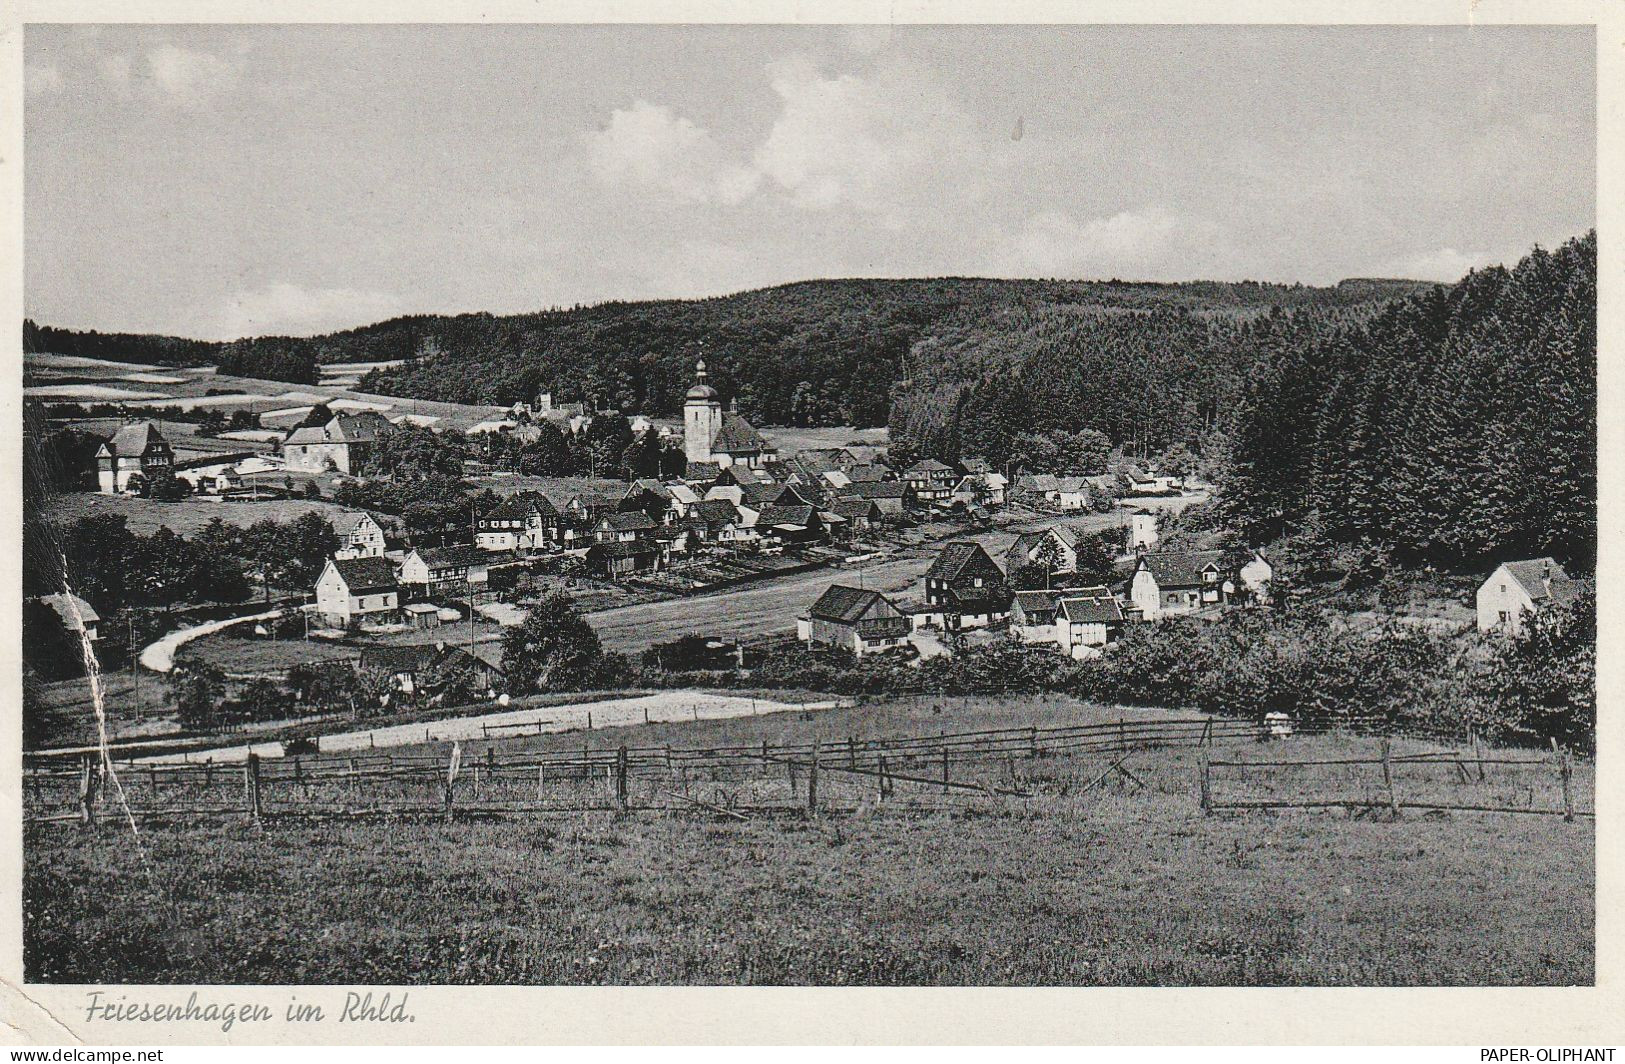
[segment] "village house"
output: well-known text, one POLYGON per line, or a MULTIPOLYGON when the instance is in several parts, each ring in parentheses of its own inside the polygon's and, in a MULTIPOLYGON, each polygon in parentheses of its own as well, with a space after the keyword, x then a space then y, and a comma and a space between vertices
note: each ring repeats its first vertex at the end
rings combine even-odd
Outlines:
POLYGON ((1529 616, 1546 609, 1573 601, 1578 591, 1577 585, 1553 558, 1541 558, 1505 562, 1497 567, 1479 587, 1476 594, 1477 625, 1481 632, 1499 632, 1520 637, 1527 633, 1529 616))
POLYGON ((1245 597, 1239 574, 1240 559, 1223 551, 1222 550, 1148 553, 1139 557, 1131 583, 1130 599, 1146 620, 1153 620, 1163 615, 1192 613, 1205 608, 1216 608, 1245 597))
POLYGON ((96 454, 98 489, 102 494, 116 494, 137 491, 143 485, 173 475, 174 455, 171 446, 152 422, 143 421, 125 425, 97 449, 96 454), (136 478, 136 487, 131 486, 132 478, 136 478))
POLYGON ((1089 657, 1116 639, 1125 621, 1124 612, 1115 596, 1104 586, 1069 590, 1058 600, 1055 615, 1055 642, 1063 652, 1074 658, 1089 657))
POLYGON ((489 579, 488 565, 481 551, 466 545, 434 548, 414 548, 402 560, 399 579, 401 584, 419 588, 423 597, 449 596, 458 597, 483 589, 489 579))
POLYGON ((841 498, 860 498, 874 502, 884 520, 902 518, 912 499, 912 495, 905 484, 891 481, 855 481, 839 492, 841 498))
POLYGON ((811 645, 837 647, 859 656, 902 646, 906 643, 911 627, 910 619, 885 596, 877 591, 833 584, 812 605, 807 616, 798 622, 798 635, 811 645))
POLYGON ((604 514, 593 528, 593 536, 595 543, 603 544, 612 542, 629 543, 636 541, 659 526, 646 513, 639 511, 604 514))
POLYGON ((363 557, 382 558, 385 552, 385 531, 371 514, 364 512, 346 512, 332 515, 328 521, 340 543, 333 556, 338 559, 347 559, 363 557))
POLYGON ((1055 643, 1058 637, 1055 622, 1058 603, 1063 592, 1055 590, 1014 591, 1010 621, 1010 630, 1013 636, 1024 643, 1055 643))
POLYGON ((759 512, 755 524, 760 535, 769 535, 781 543, 799 543, 817 541, 825 537, 825 524, 814 506, 806 504, 780 505, 774 504, 765 507, 759 512))
POLYGON ((322 426, 305 426, 294 429, 283 441, 281 450, 287 470, 314 473, 334 472, 349 475, 359 470, 376 445, 380 432, 391 428, 389 422, 378 413, 365 412, 357 414, 339 414, 322 426))
POLYGON ((1127 547, 1130 552, 1148 551, 1158 542, 1158 527, 1157 515, 1153 512, 1141 509, 1134 509, 1130 514, 1127 547))
POLYGON ((964 475, 953 488, 951 498, 967 508, 977 504, 997 509, 1005 504, 1007 481, 1003 474, 995 472, 977 472, 964 475))
POLYGON ((689 463, 715 463, 723 470, 737 464, 756 468, 776 456, 776 449, 748 422, 733 411, 724 412, 719 394, 708 384, 704 360, 696 362, 696 383, 686 394, 684 408, 684 453, 689 463))
POLYGON ((951 542, 943 547, 925 576, 925 604, 932 612, 941 614, 943 627, 951 631, 988 626, 1008 618, 1012 598, 1003 572, 980 544, 972 542, 951 542))
POLYGON ((64 631, 70 638, 78 639, 82 636, 91 641, 98 641, 100 617, 91 605, 84 599, 70 593, 60 592, 42 596, 37 600, 54 611, 64 631))
POLYGON ((442 641, 436 643, 394 647, 364 647, 355 667, 361 670, 376 669, 388 674, 392 686, 402 694, 432 696, 439 693, 435 681, 456 669, 468 668, 474 689, 488 697, 494 697, 504 678, 502 671, 464 648, 442 641))
POLYGON ((958 478, 952 468, 937 460, 928 458, 917 462, 904 471, 901 479, 924 506, 948 502, 951 498, 958 478))
POLYGON ((398 623, 400 619, 399 585, 393 567, 386 559, 377 556, 328 560, 317 580, 315 588, 316 612, 325 626, 345 629, 398 623))
POLYGON ((845 531, 849 534, 855 536, 869 532, 880 524, 882 515, 879 505, 873 500, 859 497, 849 497, 832 500, 830 511, 845 521, 845 531))
POLYGON ((543 550, 556 541, 561 518, 555 505, 543 493, 526 491, 509 496, 491 511, 477 520, 475 543, 482 550, 494 552, 543 550))
POLYGON ((661 548, 651 540, 617 541, 597 542, 586 551, 585 560, 590 570, 596 575, 613 580, 641 572, 652 571, 658 567, 661 557, 661 548))
POLYGON ((1006 571, 1013 574, 1025 566, 1036 563, 1046 563, 1051 577, 1076 572, 1079 531, 1066 525, 1053 525, 1044 529, 1018 535, 1006 553, 1006 571))

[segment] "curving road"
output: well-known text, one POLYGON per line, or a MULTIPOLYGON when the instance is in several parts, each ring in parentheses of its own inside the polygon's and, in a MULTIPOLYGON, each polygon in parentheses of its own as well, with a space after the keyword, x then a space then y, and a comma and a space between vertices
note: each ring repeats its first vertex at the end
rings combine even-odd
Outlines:
POLYGON ((247 616, 227 618, 177 630, 166 635, 146 647, 140 652, 139 662, 145 669, 166 674, 173 669, 175 652, 186 643, 239 624, 275 618, 285 612, 279 609, 247 616))

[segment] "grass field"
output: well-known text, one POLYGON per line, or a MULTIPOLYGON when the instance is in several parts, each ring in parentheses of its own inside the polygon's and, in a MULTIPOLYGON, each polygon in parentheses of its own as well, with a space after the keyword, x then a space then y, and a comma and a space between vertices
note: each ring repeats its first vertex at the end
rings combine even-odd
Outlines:
MULTIPOLYGON (((110 820, 91 833, 69 826, 30 827, 25 834, 24 956, 31 981, 211 982, 1294 985, 1565 985, 1594 981, 1593 826, 1547 817, 1407 814, 1402 820, 1351 819, 1339 814, 1201 816, 1196 799, 1196 750, 1137 753, 1130 762, 1145 791, 1119 778, 1083 792, 1107 762, 1099 756, 1019 762, 1015 771, 1033 799, 976 799, 954 807, 904 786, 884 804, 869 797, 852 814, 743 821, 655 814, 570 813, 520 821, 242 822, 144 828, 145 854, 110 820)), ((595 743, 657 741, 662 733, 693 746, 758 734, 915 732, 1115 714, 1071 703, 973 699, 964 704, 923 701, 818 713, 621 729, 595 735, 595 743)), ((1345 756, 1371 740, 1301 736, 1264 750, 1270 756, 1345 756)), ((1309 785, 1345 786, 1335 767, 1309 785)), ((539 741, 581 744, 582 735, 539 741)))
POLYGON ((163 502, 131 496, 90 493, 65 493, 52 498, 45 511, 47 520, 68 524, 80 517, 112 513, 124 516, 131 531, 146 535, 166 526, 181 536, 191 536, 217 516, 228 524, 245 527, 267 518, 287 522, 311 512, 330 514, 348 512, 346 508, 329 503, 294 499, 272 499, 257 501, 226 501, 217 496, 187 498, 171 502, 163 502))

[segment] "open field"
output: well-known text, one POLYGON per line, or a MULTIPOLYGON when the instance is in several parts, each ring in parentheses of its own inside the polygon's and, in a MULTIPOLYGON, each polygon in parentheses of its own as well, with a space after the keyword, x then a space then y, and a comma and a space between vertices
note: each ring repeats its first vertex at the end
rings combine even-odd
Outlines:
POLYGON ((329 514, 348 512, 348 508, 329 503, 302 499, 226 500, 219 496, 194 496, 170 502, 157 501, 134 496, 87 493, 68 493, 55 496, 46 506, 45 513, 48 521, 70 523, 82 517, 110 513, 124 516, 131 531, 149 535, 161 527, 168 527, 179 535, 191 536, 217 516, 228 524, 245 527, 263 519, 290 521, 310 512, 329 514))
MULTIPOLYGON (((1028 798, 986 796, 949 804, 929 787, 903 783, 883 802, 869 786, 828 788, 846 811, 808 818, 565 811, 517 820, 241 821, 148 826, 136 848, 113 817, 91 832, 68 824, 26 829, 24 957, 28 978, 43 981, 1140 985, 1567 985, 1593 982, 1593 825, 1550 817, 1407 814, 1397 821, 1330 814, 1202 816, 1196 798, 1199 750, 1142 750, 1128 762, 1143 788, 1120 776, 1085 790, 1114 760, 1106 755, 1059 756, 1017 763, 1016 777, 1028 798)), ((951 731, 989 720, 1041 722, 1117 711, 1014 700, 973 700, 932 713, 929 703, 624 729, 593 737, 594 746, 677 729, 689 744, 741 738, 753 727, 842 734, 861 712, 926 714, 951 731)), ((1374 740, 1329 735, 1273 743, 1263 754, 1303 759, 1364 753, 1374 740)), ((1347 790, 1340 766, 1330 766, 1298 785, 1347 790)), ((1490 784, 1439 782, 1442 787, 1507 789, 1492 773, 1490 784)), ((537 740, 581 749, 582 733, 537 740)))

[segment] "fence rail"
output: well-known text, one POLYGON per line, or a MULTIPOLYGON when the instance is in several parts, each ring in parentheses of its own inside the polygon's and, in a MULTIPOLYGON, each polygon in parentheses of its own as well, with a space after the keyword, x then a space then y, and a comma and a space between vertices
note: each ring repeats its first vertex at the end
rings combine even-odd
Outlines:
MULTIPOLYGON (((1551 758, 1487 755, 1474 738, 1469 748, 1393 754, 1389 737, 1381 738, 1381 755, 1262 761, 1231 754, 1277 736, 1277 725, 1232 718, 1120 720, 1045 728, 1030 726, 910 735, 705 746, 593 746, 589 732, 579 749, 500 751, 493 740, 478 757, 456 741, 433 753, 249 757, 242 764, 115 762, 113 780, 104 779, 104 762, 88 752, 77 764, 60 759, 24 767, 26 823, 94 822, 111 811, 147 820, 213 816, 344 817, 375 815, 512 815, 609 810, 703 811, 733 817, 801 811, 812 815, 893 797, 901 785, 915 798, 934 795, 948 803, 1034 797, 1014 765, 1046 758, 1106 758, 1113 764, 1082 790, 1088 792, 1114 773, 1145 786, 1125 763, 1131 754, 1156 749, 1200 750, 1199 804, 1204 813, 1285 808, 1450 809, 1591 817, 1576 796, 1569 755, 1555 750, 1551 758), (1451 769, 1460 783, 1485 783, 1487 798, 1467 802, 1431 786, 1395 785, 1395 774, 1436 772, 1451 769), (1356 793, 1331 797, 1292 790, 1294 773, 1330 770, 1368 774, 1344 780, 1356 793), (1541 776, 1543 804, 1537 804, 1529 774, 1541 776), (1216 775, 1230 784, 1230 793, 1218 794, 1216 775)), ((1329 724, 1296 727, 1296 732, 1361 733, 1329 724)))

